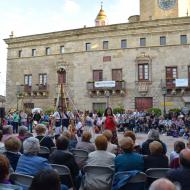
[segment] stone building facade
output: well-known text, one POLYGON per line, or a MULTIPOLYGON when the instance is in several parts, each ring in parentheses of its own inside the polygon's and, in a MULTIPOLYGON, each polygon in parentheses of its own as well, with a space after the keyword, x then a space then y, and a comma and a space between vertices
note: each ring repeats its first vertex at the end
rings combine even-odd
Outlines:
MULTIPOLYGON (((165 0, 141 0, 141 11, 140 16, 133 16, 129 18, 129 22, 121 24, 107 25, 103 22, 97 26, 42 34, 19 37, 12 36, 4 41, 8 44, 7 68, 6 105, 7 110, 13 107, 24 108, 40 107, 44 109, 53 108, 59 104, 71 108, 83 110, 102 109, 108 104, 114 107, 122 106, 126 109, 135 110, 145 110, 151 107, 158 107, 162 109, 165 104, 166 109, 188 106, 190 102, 190 55, 190 16, 180 15, 178 0, 169 1, 165 0), (114 82, 114 87, 97 87, 96 81, 105 81, 101 83, 107 85, 107 81, 114 82), (146 11, 151 7, 152 12, 146 11), (181 84, 176 85, 176 82, 181 84)), ((96 18, 107 19, 100 8, 102 16, 96 18)), ((185 1, 189 10, 190 0, 185 1)))

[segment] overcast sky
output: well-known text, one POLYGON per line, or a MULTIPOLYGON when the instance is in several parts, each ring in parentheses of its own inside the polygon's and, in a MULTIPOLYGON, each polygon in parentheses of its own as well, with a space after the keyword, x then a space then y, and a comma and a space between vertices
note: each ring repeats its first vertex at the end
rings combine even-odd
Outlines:
MULTIPOLYGON (((7 47, 3 40, 3 39, 8 38, 13 30, 16 37, 21 36, 43 33, 79 28, 83 27, 84 25, 89 26, 94 26, 94 20, 98 13, 101 4, 101 0, 56 0, 52 1, 48 0, 0 0, 0 95, 5 95, 6 77, 6 65, 7 47)), ((139 14, 139 0, 103 0, 103 8, 107 14, 109 24, 128 22, 128 16, 139 14)))

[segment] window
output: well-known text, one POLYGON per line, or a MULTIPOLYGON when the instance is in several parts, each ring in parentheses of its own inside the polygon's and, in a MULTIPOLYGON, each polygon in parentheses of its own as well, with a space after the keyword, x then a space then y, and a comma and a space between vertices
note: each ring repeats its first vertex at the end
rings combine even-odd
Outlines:
POLYGON ((34 103, 24 103, 24 110, 32 111, 30 110, 34 108, 34 103))
POLYGON ((177 77, 177 67, 166 67, 166 84, 167 88, 175 88, 175 80, 177 77))
POLYGON ((147 64, 139 64, 138 67, 138 79, 139 81, 144 80, 149 80, 149 65, 147 64))
POLYGON ((103 56, 103 62, 111 62, 111 56, 103 56))
POLYGON ((146 46, 146 38, 140 38, 140 45, 141 47, 146 46))
POLYGON ((122 69, 112 69, 112 80, 115 81, 121 81, 122 79, 122 69))
POLYGON ((36 56, 36 49, 32 49, 32 56, 36 56))
POLYGON ((85 46, 86 50, 86 51, 90 51, 91 49, 91 43, 86 43, 86 48, 85 46))
POLYGON ((28 75, 24 75, 24 85, 28 86, 32 86, 32 75, 30 74, 28 75))
POLYGON ((47 85, 47 74, 43 73, 41 74, 39 74, 39 84, 42 85, 47 85))
POLYGON ((107 41, 103 41, 103 49, 108 49, 109 42, 107 41))
POLYGON ((101 70, 93 70, 93 81, 102 81, 103 79, 103 71, 101 70))
POLYGON ((22 57, 22 50, 19 50, 18 52, 18 56, 19 58, 22 57))
POLYGON ((106 103, 93 103, 93 111, 105 110, 106 108, 106 103))
POLYGON ((96 21, 96 26, 103 26, 107 23, 103 20, 100 20, 96 21))
POLYGON ((47 47, 45 51, 46 55, 50 55, 51 51, 50 47, 47 47))
POLYGON ((64 46, 60 46, 60 53, 63 54, 64 54, 65 51, 64 46))
POLYGON ((127 41, 128 40, 125 39, 121 40, 121 48, 127 48, 127 41))
POLYGON ((166 46, 166 37, 164 36, 160 36, 160 45, 164 46, 165 44, 166 46))
POLYGON ((187 35, 181 35, 180 38, 180 42, 183 46, 183 44, 187 44, 187 35))

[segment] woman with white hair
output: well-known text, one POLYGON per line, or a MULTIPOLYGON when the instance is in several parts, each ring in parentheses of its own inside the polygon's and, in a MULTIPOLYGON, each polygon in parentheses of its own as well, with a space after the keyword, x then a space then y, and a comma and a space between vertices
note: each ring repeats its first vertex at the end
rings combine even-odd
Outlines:
POLYGON ((149 144, 154 141, 157 141, 161 143, 163 147, 163 154, 166 154, 167 151, 166 144, 161 141, 159 137, 159 131, 154 129, 151 129, 148 133, 148 137, 146 141, 144 143, 143 141, 142 148, 142 154, 145 155, 150 155, 150 153, 149 144))
POLYGON ((47 159, 42 157, 37 156, 38 152, 39 152, 40 148, 39 140, 34 137, 30 137, 26 139, 23 144, 24 154, 21 156, 20 157, 17 164, 16 171, 14 172, 27 175, 31 175, 32 176, 38 173, 40 170, 45 169, 52 169, 52 168, 47 159))

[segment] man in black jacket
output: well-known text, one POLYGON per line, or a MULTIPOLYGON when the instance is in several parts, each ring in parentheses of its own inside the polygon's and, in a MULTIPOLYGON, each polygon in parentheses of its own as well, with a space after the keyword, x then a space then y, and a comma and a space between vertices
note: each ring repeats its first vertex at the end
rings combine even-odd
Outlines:
POLYGON ((150 155, 150 153, 149 144, 153 142, 153 141, 157 141, 161 143, 163 147, 163 154, 166 154, 167 150, 166 144, 160 140, 159 135, 159 131, 154 129, 151 129, 148 133, 148 137, 146 141, 142 143, 142 154, 145 155, 150 155))
MULTIPOLYGON (((79 169, 74 157, 72 153, 68 151, 69 140, 64 136, 59 136, 56 141, 56 144, 57 150, 54 151, 49 157, 49 162, 53 164, 63 165, 67 166, 70 170, 73 180, 73 181, 77 183, 78 173, 79 175, 79 169)), ((65 182, 66 185, 70 187, 71 184, 69 182, 65 182)))
POLYGON ((167 174, 167 178, 174 182, 179 182, 181 184, 182 190, 189 190, 190 188, 190 182, 189 178, 190 174, 190 149, 183 149, 180 153, 180 168, 174 169, 169 170, 167 174))

